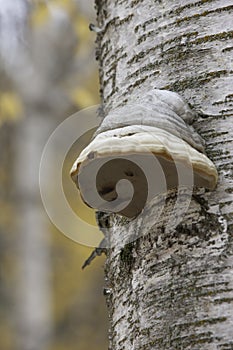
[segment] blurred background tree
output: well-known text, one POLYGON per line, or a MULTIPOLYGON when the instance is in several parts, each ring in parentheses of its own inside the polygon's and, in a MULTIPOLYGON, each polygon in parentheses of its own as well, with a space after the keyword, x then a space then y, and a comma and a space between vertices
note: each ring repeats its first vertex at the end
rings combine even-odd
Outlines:
MULTIPOLYGON (((103 293, 103 258, 99 258, 89 269, 81 270, 82 263, 90 253, 91 249, 74 243, 59 232, 50 222, 41 203, 38 180, 39 165, 43 148, 50 134, 62 120, 81 109, 98 103, 98 74, 95 62, 94 45, 95 35, 89 31, 89 22, 95 22, 94 2, 82 0, 0 0, 0 163, 1 203, 0 220, 0 319, 0 348, 6 350, 57 350, 68 349, 85 350, 94 346, 96 350, 107 349, 107 315, 103 293)), ((77 194, 74 187, 74 196, 77 194)))

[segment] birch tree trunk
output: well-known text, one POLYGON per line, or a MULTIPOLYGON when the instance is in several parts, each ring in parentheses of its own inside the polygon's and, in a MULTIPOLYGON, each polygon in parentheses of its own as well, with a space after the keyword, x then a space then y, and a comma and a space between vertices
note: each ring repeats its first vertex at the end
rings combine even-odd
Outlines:
MULTIPOLYGON (((47 349, 52 332, 52 314, 50 304, 51 300, 50 271, 50 251, 48 243, 48 227, 41 204, 38 198, 38 177, 41 154, 48 133, 49 123, 42 113, 38 112, 36 104, 30 103, 29 98, 25 99, 27 87, 31 92, 39 80, 28 78, 32 62, 28 60, 27 24, 29 13, 29 3, 24 0, 13 1, 15 0, 4 1, 0 0, 0 18, 1 22, 0 35, 0 60, 1 90, 10 90, 15 91, 24 104, 25 119, 13 127, 9 128, 10 132, 8 136, 14 157, 8 159, 10 171, 6 174, 11 186, 11 200, 17 207, 12 219, 18 240, 15 257, 18 263, 17 269, 18 273, 17 287, 12 293, 9 303, 14 304, 14 314, 8 310, 9 316, 14 327, 14 340, 18 349, 47 349), (4 83, 4 77, 8 85, 4 83)), ((7 253, 12 255, 12 246, 7 253)), ((14 232, 9 232, 10 237, 14 232)))
POLYGON ((233 223, 233 80, 232 52, 233 48, 233 4, 231 0, 208 1, 176 0, 172 1, 162 0, 124 0, 96 1, 98 24, 104 30, 97 34, 97 56, 100 66, 100 81, 102 100, 106 112, 156 88, 177 91, 199 114, 193 125, 205 140, 207 153, 218 169, 219 181, 215 191, 209 192, 202 189, 193 194, 189 209, 179 226, 167 233, 165 228, 172 211, 177 195, 175 191, 168 194, 164 211, 159 220, 154 220, 158 205, 155 199, 148 210, 146 221, 133 220, 127 225, 122 225, 122 219, 113 215, 109 218, 111 222, 110 235, 116 240, 130 234, 139 234, 140 238, 122 247, 116 246, 109 250, 106 263, 106 290, 110 319, 110 350, 125 349, 233 349, 233 251, 232 247, 233 223))

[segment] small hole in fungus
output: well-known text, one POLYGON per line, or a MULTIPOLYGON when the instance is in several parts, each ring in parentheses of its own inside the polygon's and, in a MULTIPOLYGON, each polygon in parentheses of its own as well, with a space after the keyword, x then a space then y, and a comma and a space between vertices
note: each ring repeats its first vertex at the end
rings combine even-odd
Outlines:
POLYGON ((134 175, 132 171, 125 171, 125 175, 129 177, 133 177, 134 175))
POLYGON ((87 156, 88 159, 94 159, 95 155, 95 152, 90 152, 87 156))
POLYGON ((101 188, 103 189, 99 190, 99 194, 102 195, 104 195, 110 193, 114 191, 114 188, 112 187, 104 187, 106 188, 101 188))

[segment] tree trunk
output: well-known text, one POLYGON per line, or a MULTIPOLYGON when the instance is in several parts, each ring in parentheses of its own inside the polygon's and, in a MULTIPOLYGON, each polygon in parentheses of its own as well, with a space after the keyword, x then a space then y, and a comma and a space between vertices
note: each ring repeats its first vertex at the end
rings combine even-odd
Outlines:
MULTIPOLYGON (((51 300, 50 275, 50 251, 48 243, 48 226, 41 203, 38 199, 38 177, 41 154, 49 130, 49 115, 47 120, 44 115, 38 112, 36 103, 30 103, 29 99, 25 99, 25 90, 33 91, 33 86, 37 85, 38 79, 29 79, 27 73, 32 71, 32 63, 27 56, 29 45, 27 39, 27 23, 29 16, 29 3, 24 0, 12 0, 6 1, 0 0, 0 18, 1 22, 0 33, 1 40, 0 45, 0 70, 1 78, 0 89, 4 91, 14 91, 24 106, 25 118, 13 126, 6 128, 8 138, 11 145, 11 157, 7 158, 6 176, 10 183, 11 195, 8 201, 13 203, 17 208, 11 218, 11 229, 8 236, 14 237, 14 231, 17 232, 17 247, 13 248, 12 242, 8 250, 8 254, 14 265, 17 261, 17 288, 15 285, 8 299, 8 315, 14 328, 14 341, 18 349, 47 349, 52 332, 52 311, 50 305, 51 300), (14 248, 16 253, 14 258, 12 252, 14 248), (9 309, 9 304, 13 305, 12 310, 9 309)), ((2 149, 5 150, 5 144, 2 149)))
POLYGON ((173 211, 177 196, 177 190, 167 193, 166 204, 160 219, 155 219, 160 203, 157 197, 149 205, 145 219, 137 219, 127 222, 117 215, 110 215, 110 239, 116 242, 133 234, 138 238, 134 241, 115 246, 108 251, 106 266, 106 290, 110 319, 110 349, 233 349, 233 253, 232 246, 233 224, 233 113, 232 68, 233 8, 232 1, 223 0, 217 1, 172 1, 132 0, 96 1, 98 24, 104 30, 97 34, 97 54, 100 66, 100 86, 105 115, 115 107, 143 96, 154 89, 165 89, 177 92, 199 113, 193 125, 206 141, 206 152, 218 168, 219 180, 216 190, 209 192, 203 189, 195 190, 189 208, 180 224, 175 228, 166 231, 166 225, 173 211))

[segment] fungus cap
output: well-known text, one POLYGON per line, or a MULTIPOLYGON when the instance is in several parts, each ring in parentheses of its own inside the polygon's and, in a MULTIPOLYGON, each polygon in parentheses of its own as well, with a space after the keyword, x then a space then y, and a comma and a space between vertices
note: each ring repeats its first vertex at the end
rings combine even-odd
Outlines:
POLYGON ((204 187, 208 189, 214 189, 217 183, 218 175, 215 167, 211 160, 204 154, 204 141, 189 124, 194 117, 193 113, 185 102, 177 94, 158 90, 155 94, 149 94, 141 105, 127 105, 114 110, 105 117, 89 145, 80 153, 71 170, 71 177, 76 184, 83 200, 87 205, 98 210, 114 212, 127 217, 134 217, 142 211, 146 203, 156 195, 178 186, 190 186, 204 187), (116 187, 121 180, 121 186, 116 187), (130 189, 129 180, 132 185, 130 189))
MULTIPOLYGON (((148 157, 146 161, 153 164, 153 157, 155 157, 161 166, 166 179, 166 188, 168 189, 179 186, 179 180, 177 174, 177 164, 183 164, 183 174, 187 169, 187 176, 190 176, 190 165, 192 168, 193 182, 194 186, 203 187, 210 189, 214 189, 218 176, 214 165, 206 156, 195 149, 184 141, 162 129, 151 127, 129 126, 118 129, 107 131, 97 135, 93 140, 81 153, 73 165, 71 172, 72 179, 76 184, 80 191, 83 201, 90 206, 100 210, 98 199, 91 199, 96 187, 97 192, 107 201, 113 201, 117 198, 116 187, 117 182, 122 179, 129 179, 134 185, 134 189, 137 195, 134 199, 135 203, 131 203, 131 208, 118 211, 116 206, 112 209, 125 216, 130 217, 136 216, 143 208, 138 208, 138 203, 145 206, 145 194, 148 194, 145 180, 139 170, 131 164, 136 162, 134 156, 141 157, 148 157), (101 169, 102 165, 109 164, 104 173, 96 181, 92 177, 96 169, 101 169), (128 162, 122 161, 128 158, 128 162), (101 159, 102 163, 98 163, 101 159)), ((162 181, 154 173, 154 179, 157 184, 154 194, 159 193, 158 183, 162 181)), ((127 197, 121 200, 127 202, 127 197)), ((127 192, 125 188, 121 192, 127 192)), ((185 186, 186 182, 181 185, 185 186)))

